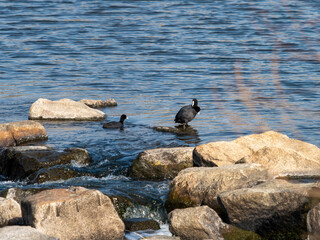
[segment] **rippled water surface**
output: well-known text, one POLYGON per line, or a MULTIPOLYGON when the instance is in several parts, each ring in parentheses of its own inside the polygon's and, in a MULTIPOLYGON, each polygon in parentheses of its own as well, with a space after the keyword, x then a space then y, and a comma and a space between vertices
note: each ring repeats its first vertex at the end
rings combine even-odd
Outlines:
MULTIPOLYGON (((58 148, 75 147, 87 148, 95 162, 83 170, 92 173, 92 177, 42 184, 50 187, 76 185, 99 189, 105 193, 129 196, 141 204, 130 216, 149 216, 166 221, 161 207, 168 189, 169 181, 158 182, 136 181, 127 177, 127 171, 133 160, 142 150, 159 147, 190 146, 220 140, 230 140, 245 134, 256 133, 272 129, 298 139, 320 146, 320 0, 273 0, 251 1, 246 0, 174 1, 111 0, 75 1, 14 1, 2 0, 0 4, 0 123, 27 120, 30 106, 40 97, 54 100, 69 98, 74 100, 115 98, 118 103, 118 107, 102 109, 107 115, 107 120, 117 120, 123 112, 129 116, 124 131, 102 129, 102 122, 42 122, 50 138, 45 144, 58 148), (193 134, 182 136, 156 132, 150 127, 159 126, 174 126, 174 116, 181 106, 191 104, 192 98, 198 98, 201 112, 191 123, 193 134), (151 204, 147 211, 142 206, 143 201, 151 204)), ((26 187, 24 183, 2 182, 0 189, 15 186, 26 187)))

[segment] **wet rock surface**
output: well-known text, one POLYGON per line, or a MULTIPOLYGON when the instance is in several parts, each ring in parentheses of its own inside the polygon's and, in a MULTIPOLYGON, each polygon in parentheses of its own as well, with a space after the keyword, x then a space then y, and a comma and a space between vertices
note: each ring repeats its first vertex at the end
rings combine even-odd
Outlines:
POLYGON ((41 98, 34 102, 30 108, 29 115, 29 120, 63 120, 86 121, 90 121, 103 120, 106 116, 106 114, 99 110, 88 107, 86 104, 68 99, 64 99, 53 101, 46 99, 41 98))
POLYGON ((164 148, 148 150, 141 152, 139 155, 134 161, 131 168, 131 176, 133 177, 147 179, 172 179, 182 170, 193 166, 193 161, 192 154, 194 147, 179 147, 177 148, 164 148))
POLYGON ((160 226, 158 222, 154 220, 145 218, 133 218, 129 219, 123 219, 125 226, 125 230, 130 231, 135 231, 151 229, 152 230, 159 230, 160 228, 160 226))
POLYGON ((105 100, 95 100, 87 99, 83 99, 78 102, 83 103, 88 106, 92 108, 97 108, 112 107, 117 106, 117 102, 112 98, 105 100))

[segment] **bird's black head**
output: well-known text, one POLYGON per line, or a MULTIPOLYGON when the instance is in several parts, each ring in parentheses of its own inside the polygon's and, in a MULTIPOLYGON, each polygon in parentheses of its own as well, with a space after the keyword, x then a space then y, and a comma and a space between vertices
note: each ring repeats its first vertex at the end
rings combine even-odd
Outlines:
POLYGON ((120 118, 120 122, 122 122, 123 123, 125 119, 128 119, 126 115, 124 114, 122 114, 120 118))
POLYGON ((197 107, 198 105, 198 101, 195 97, 192 101, 192 107, 197 107))
POLYGON ((197 106, 195 107, 194 108, 197 113, 201 112, 200 111, 200 107, 197 106))

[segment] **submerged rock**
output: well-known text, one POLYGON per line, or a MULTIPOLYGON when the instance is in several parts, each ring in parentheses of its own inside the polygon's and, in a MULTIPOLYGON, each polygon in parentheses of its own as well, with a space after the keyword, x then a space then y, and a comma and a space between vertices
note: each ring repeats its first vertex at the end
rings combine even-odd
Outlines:
POLYGON ((86 104, 78 102, 68 99, 63 99, 55 101, 40 98, 34 103, 32 105, 29 112, 29 119, 38 120, 59 120, 90 121, 100 120, 104 119, 106 115, 102 111, 88 107, 86 104))
POLYGON ((49 168, 53 166, 67 164, 71 164, 73 161, 77 163, 88 165, 91 161, 89 153, 84 149, 74 148, 66 149, 62 152, 54 150, 34 150, 31 146, 31 151, 29 151, 25 148, 11 148, 3 149, 0 153, 0 174, 1 174, 10 179, 17 180, 21 180, 25 179, 32 174, 43 168, 49 168))
POLYGON ((152 230, 159 230, 160 228, 160 226, 158 222, 154 220, 145 218, 132 218, 130 219, 124 219, 125 229, 128 231, 135 231, 151 229, 152 230))
POLYGON ((130 171, 132 176, 137 178, 150 179, 164 179, 166 178, 171 179, 175 177, 182 169, 188 168, 193 166, 192 152, 194 148, 192 147, 178 147, 176 148, 163 148, 147 150, 140 153, 138 157, 134 161, 131 167, 130 171))
POLYGON ((220 206, 218 203, 217 198, 220 193, 236 189, 254 186, 264 180, 268 179, 268 176, 266 168, 258 164, 241 164, 237 165, 230 165, 216 168, 208 167, 195 167, 182 170, 172 181, 165 205, 168 212, 176 208, 180 208, 193 207, 203 205, 207 205, 215 210, 219 213, 221 212, 220 206))
POLYGON ((67 189, 53 189, 41 192, 37 194, 28 197, 22 201, 21 205, 23 218, 25 223, 37 229, 45 234, 56 237, 62 240, 89 239, 95 240, 96 239, 124 239, 124 224, 115 210, 110 199, 99 191, 86 189, 82 187, 76 187, 67 189))
POLYGON ((111 98, 109 99, 102 101, 104 100, 95 100, 83 99, 79 101, 79 102, 83 103, 92 108, 99 108, 110 107, 117 106, 117 101, 116 103, 115 99, 111 98))
POLYGON ((29 226, 8 226, 0 228, 0 232, 1 240, 60 240, 57 238, 46 235, 42 233, 36 229, 29 226))
POLYGON ((200 207, 189 208, 181 209, 176 209, 169 213, 168 217, 169 227, 170 232, 175 236, 179 236, 182 240, 197 239, 202 239, 223 240, 220 230, 227 227, 222 221, 216 212, 207 206, 202 206, 200 207))
POLYGON ((273 180, 253 187, 227 191, 219 194, 218 200, 222 205, 225 212, 226 221, 234 225, 243 229, 253 231, 259 234, 264 238, 269 239, 278 239, 279 236, 286 237, 283 239, 302 239, 301 235, 305 234, 306 230, 305 218, 307 213, 311 208, 313 197, 316 191, 320 192, 320 185, 316 183, 311 183, 307 184, 303 183, 292 183, 282 180, 273 180))
POLYGON ((47 133, 44 127, 39 123, 35 121, 31 121, 27 120, 25 121, 21 121, 8 123, 4 124, 0 124, 0 147, 7 147, 14 146, 29 142, 47 140, 48 138, 47 133))
POLYGON ((319 170, 320 158, 320 150, 317 146, 304 142, 290 138, 283 134, 272 131, 269 131, 264 133, 245 136, 241 137, 229 142, 214 142, 197 146, 194 151, 194 163, 198 166, 220 166, 233 164, 239 161, 242 162, 255 162, 255 160, 259 160, 259 157, 249 157, 256 153, 257 156, 261 156, 263 151, 260 149, 281 149, 283 158, 281 159, 277 154, 279 151, 274 154, 270 150, 266 161, 264 162, 260 160, 258 163, 264 164, 273 159, 281 160, 286 165, 285 170, 291 163, 299 161, 296 159, 305 159, 302 165, 302 169, 306 170, 305 166, 313 161, 313 166, 317 166, 319 170), (290 161, 286 162, 286 157, 289 153, 293 154, 290 161), (262 151, 262 152, 255 153, 258 151, 262 151))
MULTIPOLYGON (((308 212, 307 217, 307 226, 309 237, 310 240, 319 240, 320 238, 320 203, 318 204, 308 212)), ((320 191, 318 197, 320 201, 320 191)))
POLYGON ((0 198, 0 227, 17 224, 17 223, 21 223, 22 217, 21 208, 19 204, 15 200, 8 198, 0 198))

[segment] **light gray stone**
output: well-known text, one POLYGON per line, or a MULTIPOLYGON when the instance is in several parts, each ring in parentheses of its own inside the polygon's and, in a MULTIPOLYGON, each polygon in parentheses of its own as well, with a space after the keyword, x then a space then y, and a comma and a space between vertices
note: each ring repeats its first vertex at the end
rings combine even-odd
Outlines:
POLYGON ((4 198, 0 197, 0 227, 17 224, 17 223, 21 222, 22 218, 21 208, 19 204, 14 200, 10 198, 4 198))
POLYGON ((59 240, 58 238, 52 237, 44 234, 33 228, 29 226, 9 226, 1 228, 0 229, 0 239, 3 240, 59 240))

